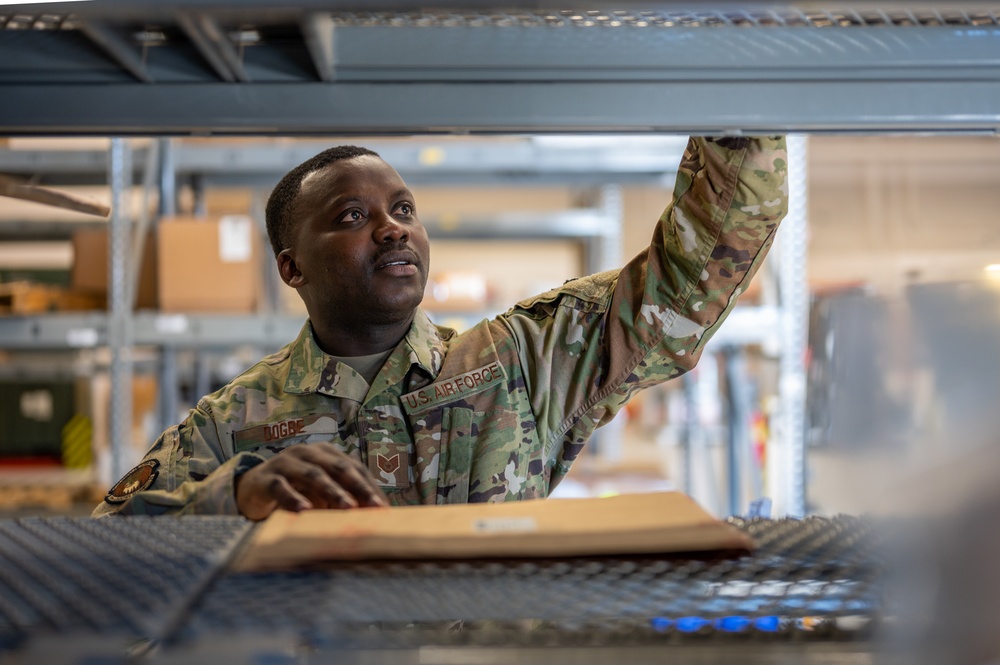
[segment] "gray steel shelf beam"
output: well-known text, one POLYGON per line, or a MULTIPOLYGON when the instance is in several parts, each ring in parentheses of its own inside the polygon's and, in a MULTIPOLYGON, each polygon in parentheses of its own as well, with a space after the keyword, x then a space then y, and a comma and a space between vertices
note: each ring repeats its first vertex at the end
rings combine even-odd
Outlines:
MULTIPOLYGON (((180 348, 229 348, 242 345, 252 345, 276 350, 294 339, 299 332, 304 321, 303 317, 283 316, 176 314, 140 312, 133 315, 132 343, 136 346, 166 346, 180 348)), ((7 349, 84 349, 108 345, 108 318, 106 314, 98 312, 75 314, 51 314, 32 316, 0 316, 0 347, 7 349)))
MULTIPOLYGON (((615 173, 585 172, 538 172, 514 170, 508 171, 489 171, 441 174, 428 171, 405 172, 401 169, 397 169, 410 187, 427 186, 460 187, 464 186, 517 187, 554 186, 599 187, 610 183, 662 186, 664 182, 673 180, 673 172, 619 172, 615 173)), ((201 177, 202 185, 209 187, 249 187, 262 188, 267 194, 283 174, 270 175, 261 173, 245 174, 220 172, 207 173, 201 177)), ((369 147, 369 141, 339 141, 339 143, 357 143, 369 147)), ((395 166, 388 158, 387 162, 395 166)), ((328 147, 336 144, 331 142, 328 147)))
POLYGON ((106 183, 109 160, 107 150, 17 150, 1 149, 0 154, 0 171, 7 173, 30 174, 40 173, 100 175, 102 183, 106 183))
POLYGON ((513 238, 542 239, 574 238, 578 239, 599 238, 618 235, 619 218, 599 210, 582 209, 557 212, 527 212, 503 213, 480 218, 463 217, 457 222, 453 223, 436 218, 422 219, 430 237, 444 239, 509 239, 513 238))
POLYGON ((622 137, 615 140, 593 137, 581 144, 572 140, 553 143, 528 138, 501 141, 466 139, 459 141, 412 140, 397 142, 366 138, 360 141, 342 138, 307 143, 258 145, 204 145, 176 144, 175 149, 178 175, 197 173, 207 185, 252 184, 262 187, 272 187, 283 174, 307 159, 337 143, 358 142, 377 152, 412 185, 431 184, 553 184, 602 185, 611 182, 658 182, 674 174, 685 144, 684 137, 622 137))
MULTIPOLYGON (((383 156, 410 184, 459 183, 509 182, 592 184, 632 181, 655 182, 673 177, 687 139, 683 136, 527 137, 515 140, 465 139, 460 141, 423 139, 391 141, 365 138, 363 144, 383 156)), ((220 139, 216 145, 170 142, 173 167, 169 171, 181 177, 196 174, 208 185, 273 186, 282 175, 305 160, 339 142, 348 142, 352 139, 339 138, 313 142, 236 144, 220 139)), ((50 185, 102 184, 106 183, 107 151, 38 150, 0 150, 0 172, 42 178, 50 185)), ((146 148, 135 149, 135 178, 139 179, 146 148)))
POLYGON ((107 222, 89 222, 37 221, 0 220, 0 240, 7 241, 68 240, 76 230, 107 229, 107 222))
MULTIPOLYGON (((652 10, 690 14, 697 16, 726 12, 771 13, 780 15, 797 12, 822 14, 830 11, 844 15, 844 4, 849 4, 851 12, 892 11, 922 11, 939 10, 945 14, 982 11, 995 8, 995 3, 978 0, 855 0, 849 3, 788 0, 783 2, 752 0, 577 0, 571 2, 547 0, 507 0, 500 5, 494 0, 437 0, 430 4, 437 10, 496 13, 498 5, 508 14, 541 10, 551 12, 571 10, 581 13, 590 10, 606 12, 616 9, 639 11, 652 10)), ((159 0, 102 0, 81 6, 74 2, 50 2, 45 10, 55 12, 75 12, 85 16, 112 13, 125 17, 168 18, 178 11, 210 10, 217 14, 239 18, 265 11, 270 15, 293 16, 305 11, 372 12, 417 12, 425 10, 429 3, 424 0, 300 0, 285 5, 272 0, 174 0, 167 4, 159 0)), ((12 6, 19 12, 38 11, 34 5, 28 3, 12 6)))
MULTIPOLYGON (((238 314, 224 315, 162 313, 142 311, 133 315, 133 342, 135 346, 166 346, 180 349, 227 348, 246 345, 277 350, 294 339, 304 323, 303 316, 238 314)), ((56 313, 32 316, 0 316, 0 348, 14 350, 47 349, 84 349, 105 346, 108 341, 108 317, 99 311, 75 314, 56 313)), ((775 307, 739 307, 731 313, 726 323, 712 339, 710 349, 729 344, 757 344, 774 339, 777 330, 779 313, 775 307)))
POLYGON ((1000 75, 993 81, 862 81, 680 82, 672 84, 633 82, 538 82, 511 84, 391 84, 150 85, 139 90, 133 85, 110 84, 97 89, 84 85, 43 86, 30 84, 2 86, 5 99, 16 101, 0 106, 0 134, 40 134, 119 135, 205 133, 279 135, 310 134, 546 133, 559 132, 655 132, 695 134, 814 133, 958 132, 994 133, 1000 125, 1000 75), (404 104, 398 101, 402 90, 408 94, 404 104))
MULTIPOLYGON (((509 239, 513 237, 531 239, 575 239, 602 238, 616 235, 617 218, 601 210, 589 209, 577 210, 503 213, 481 217, 461 217, 458 221, 434 217, 422 218, 422 222, 432 238, 465 240, 474 239, 509 239)), ((107 228, 107 222, 92 222, 0 221, 0 239, 26 240, 31 239, 69 239, 74 231, 81 229, 107 228)))
POLYGON ((995 77, 1000 60, 996 54, 997 30, 977 27, 928 27, 905 29, 897 27, 833 28, 771 26, 767 27, 638 28, 630 26, 598 28, 526 26, 438 27, 349 26, 337 26, 334 57, 338 82, 427 82, 604 81, 682 82, 687 81, 855 81, 972 80, 995 77))
MULTIPOLYGON (((469 139, 436 141, 432 139, 397 141, 366 139, 363 145, 377 152, 404 176, 424 175, 449 179, 468 173, 586 174, 593 173, 613 175, 633 173, 654 174, 673 173, 686 143, 685 137, 663 136, 643 137, 544 137, 502 141, 469 139)), ((259 144, 228 144, 222 138, 217 145, 180 144, 175 145, 177 173, 195 172, 207 175, 236 172, 241 175, 256 173, 279 176, 331 145, 331 141, 259 144)), ((4 154, 0 151, 0 169, 4 164, 4 154)))
POLYGON ((276 28, 292 29, 298 36, 236 46, 218 18, 206 13, 178 18, 195 43, 211 42, 216 75, 207 70, 188 44, 169 41, 148 48, 147 70, 157 83, 141 83, 84 54, 77 31, 0 31, 0 86, 5 102, 0 109, 0 134, 258 134, 271 135, 607 132, 726 133, 775 132, 994 132, 1000 125, 1000 27, 968 24, 936 27, 814 27, 806 26, 706 27, 450 26, 338 24, 330 15, 313 15, 276 28))
POLYGON ((191 314, 140 313, 135 316, 136 345, 173 346, 179 348, 231 348, 238 345, 251 345, 276 350, 289 343, 298 335, 304 322, 304 317, 275 315, 213 315, 191 314))
MULTIPOLYGON (((620 138, 591 137, 582 141, 574 137, 558 145, 530 139, 498 141, 469 139, 458 142, 426 140, 386 141, 379 139, 366 140, 365 145, 379 153, 399 170, 414 175, 423 172, 448 178, 472 171, 485 172, 565 173, 572 174, 601 173, 639 173, 660 174, 674 171, 685 144, 684 137, 632 137, 624 147, 620 138), (428 160, 427 153, 434 152, 434 160, 428 160)), ((178 174, 199 173, 209 175, 234 172, 239 176, 257 173, 280 176, 303 161, 332 145, 330 139, 312 142, 243 144, 228 143, 222 138, 214 145, 178 143, 174 145, 175 169, 178 174)), ((0 169, 3 173, 74 175, 104 174, 108 163, 106 150, 0 150, 0 169)), ((146 149, 137 147, 133 152, 140 163, 146 149)), ((560 138, 550 139, 559 144, 560 138)))

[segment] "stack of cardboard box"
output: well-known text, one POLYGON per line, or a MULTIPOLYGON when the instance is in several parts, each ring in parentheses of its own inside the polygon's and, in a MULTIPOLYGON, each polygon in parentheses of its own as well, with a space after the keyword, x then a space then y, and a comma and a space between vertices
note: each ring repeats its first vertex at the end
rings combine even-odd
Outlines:
MULTIPOLYGON (((146 241, 138 276, 135 309, 154 309, 166 312, 254 312, 258 306, 262 285, 257 234, 252 219, 243 215, 227 215, 206 218, 176 217, 161 219, 146 241)), ((108 291, 108 237, 105 229, 79 231, 73 235, 74 261, 71 276, 72 290, 106 299, 108 291)))

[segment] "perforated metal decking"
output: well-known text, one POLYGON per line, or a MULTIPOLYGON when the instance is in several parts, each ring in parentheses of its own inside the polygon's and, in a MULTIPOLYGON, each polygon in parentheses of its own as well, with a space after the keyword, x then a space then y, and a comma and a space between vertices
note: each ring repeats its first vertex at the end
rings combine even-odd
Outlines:
POLYGON ((31 640, 44 640, 56 635, 102 635, 129 638, 153 638, 164 634, 170 621, 219 573, 227 555, 252 526, 242 518, 208 517, 185 519, 140 518, 96 520, 81 518, 30 518, 0 521, 0 652, 18 650, 31 640))
POLYGON ((756 554, 735 559, 620 557, 543 560, 413 563, 341 564, 328 569, 287 573, 227 574, 223 565, 251 525, 238 518, 27 519, 0 523, 0 648, 14 655, 57 636, 71 649, 74 637, 99 635, 163 642, 161 649, 137 659, 154 661, 207 644, 279 636, 313 649, 359 650, 463 646, 504 647, 657 646, 739 640, 822 643, 866 640, 884 610, 882 580, 885 565, 873 524, 858 518, 733 521, 761 542, 756 554))

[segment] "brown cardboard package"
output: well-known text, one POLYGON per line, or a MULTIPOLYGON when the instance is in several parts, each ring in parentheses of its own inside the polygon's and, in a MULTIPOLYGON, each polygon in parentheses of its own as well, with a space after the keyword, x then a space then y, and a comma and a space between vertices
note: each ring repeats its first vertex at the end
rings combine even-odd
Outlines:
POLYGON ((712 517, 686 495, 676 492, 658 492, 583 499, 556 499, 501 503, 305 511, 301 513, 275 512, 256 530, 249 545, 235 565, 238 570, 286 569, 326 561, 345 560, 509 558, 671 553, 744 552, 754 549, 754 542, 745 533, 712 517))
MULTIPOLYGON (((72 244, 74 258, 70 278, 71 290, 101 298, 106 302, 109 279, 108 237, 107 229, 81 229, 73 233, 72 244)), ((136 309, 155 309, 157 305, 157 254, 155 250, 154 235, 150 233, 145 243, 136 298, 136 309)))
POLYGON ((0 315, 12 314, 21 315, 55 311, 82 311, 102 309, 106 306, 106 295, 67 289, 63 287, 22 281, 0 283, 0 315))
POLYGON ((175 217, 162 219, 158 226, 158 269, 160 310, 167 312, 205 311, 210 312, 252 312, 256 309, 261 286, 262 277, 257 258, 257 230, 251 219, 243 215, 228 215, 223 217, 207 218, 175 217))

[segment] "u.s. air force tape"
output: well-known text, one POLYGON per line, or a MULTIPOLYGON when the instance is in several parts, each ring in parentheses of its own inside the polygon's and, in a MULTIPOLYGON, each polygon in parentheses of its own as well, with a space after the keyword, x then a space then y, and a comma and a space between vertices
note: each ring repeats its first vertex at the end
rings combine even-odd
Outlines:
POLYGON ((498 360, 487 365, 462 374, 444 379, 412 392, 405 394, 401 397, 404 407, 411 411, 429 409, 442 402, 446 402, 465 397, 481 392, 499 384, 507 378, 503 365, 498 360))
POLYGON ((143 462, 136 466, 128 472, 113 486, 105 497, 105 501, 115 504, 125 502, 133 495, 146 489, 151 486, 158 476, 159 460, 151 459, 143 462))

